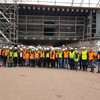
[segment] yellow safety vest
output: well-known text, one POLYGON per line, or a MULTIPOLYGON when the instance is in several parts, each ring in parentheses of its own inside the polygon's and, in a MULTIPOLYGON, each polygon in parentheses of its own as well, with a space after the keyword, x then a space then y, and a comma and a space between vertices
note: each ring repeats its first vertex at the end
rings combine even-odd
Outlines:
POLYGON ((69 52, 69 54, 70 58, 74 58, 75 52, 73 51, 74 52, 69 52))
MULTIPOLYGON (((80 61, 79 60, 79 55, 78 53, 78 57, 73 60, 76 62, 80 61)), ((75 56, 76 56, 76 55, 75 54, 75 56)))
POLYGON ((63 52, 59 52, 58 54, 58 58, 63 58, 62 53, 63 55, 63 52))
POLYGON ((14 53, 14 57, 18 57, 18 55, 17 51, 15 52, 14 53))
POLYGON ((49 58, 50 56, 48 51, 46 54, 46 58, 49 58))
POLYGON ((86 51, 82 51, 82 60, 87 60, 88 59, 87 56, 87 51, 85 50, 86 51))

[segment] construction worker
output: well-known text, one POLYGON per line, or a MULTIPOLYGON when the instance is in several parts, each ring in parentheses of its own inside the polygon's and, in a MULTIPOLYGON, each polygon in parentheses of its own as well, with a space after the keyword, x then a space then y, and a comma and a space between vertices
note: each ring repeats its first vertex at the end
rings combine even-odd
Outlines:
MULTIPOLYGON (((21 50, 20 49, 20 45, 18 45, 17 52, 18 50, 18 55, 21 50)), ((18 59, 18 64, 20 67, 20 61, 21 61, 19 56, 18 59)))
POLYGON ((2 48, 0 46, 0 62, 2 58, 2 48))
POLYGON ((68 68, 68 63, 69 51, 68 53, 67 49, 66 47, 63 54, 64 62, 64 67, 65 69, 67 64, 67 70, 68 68))
POLYGON ((80 55, 79 59, 80 67, 80 71, 82 68, 82 56, 81 58, 82 47, 80 48, 79 57, 80 55))
POLYGON ((6 46, 4 54, 4 66, 6 66, 6 63, 9 50, 8 51, 8 46, 6 46))
POLYGON ((96 58, 97 58, 98 70, 99 71, 96 73, 100 73, 100 47, 99 50, 98 50, 96 58))
POLYGON ((58 52, 56 47, 55 52, 55 65, 58 69, 58 52))
POLYGON ((88 58, 91 69, 90 73, 91 72, 94 72, 94 62, 96 55, 92 48, 90 48, 90 50, 88 54, 89 58, 88 58))
POLYGON ((54 48, 52 48, 50 54, 51 67, 52 68, 56 67, 55 66, 55 53, 54 48))
POLYGON ((3 47, 2 52, 2 66, 4 66, 4 62, 5 52, 5 47, 3 47))
POLYGON ((79 53, 76 49, 75 52, 74 58, 75 66, 75 70, 78 70, 78 66, 79 58, 79 53))
POLYGON ((70 53, 69 51, 70 63, 70 70, 74 70, 74 58, 75 52, 72 47, 70 53))
POLYGON ((63 55, 63 51, 62 53, 61 48, 59 48, 58 56, 59 68, 60 68, 64 67, 62 65, 63 55))
POLYGON ((19 52, 18 50, 19 59, 20 61, 19 62, 19 66, 22 67, 23 65, 23 49, 21 47, 19 52))
POLYGON ((45 55, 45 51, 44 53, 43 48, 41 48, 40 57, 40 66, 42 67, 46 66, 44 65, 45 55))
POLYGON ((9 49, 9 51, 7 57, 7 59, 8 67, 12 67, 13 63, 13 51, 11 46, 9 49))
POLYGON ((50 50, 51 49, 47 48, 46 55, 46 63, 48 68, 49 68, 50 62, 50 50))
POLYGON ((18 66, 17 65, 18 58, 18 54, 17 47, 15 47, 14 50, 13 59, 14 63, 14 67, 18 66))
POLYGON ((34 67, 35 60, 34 56, 35 54, 34 53, 34 49, 32 49, 30 53, 30 66, 33 67, 34 67))
POLYGON ((40 57, 39 53, 38 48, 36 48, 35 55, 35 67, 38 67, 39 55, 40 57))
POLYGON ((26 47, 24 45, 23 50, 23 66, 25 66, 26 58, 26 48, 25 50, 26 47))
POLYGON ((81 53, 82 60, 83 66, 83 71, 87 71, 88 63, 88 50, 87 52, 85 47, 83 47, 83 49, 81 53))
POLYGON ((26 66, 29 66, 29 60, 30 52, 28 47, 25 54, 26 57, 25 58, 26 66))

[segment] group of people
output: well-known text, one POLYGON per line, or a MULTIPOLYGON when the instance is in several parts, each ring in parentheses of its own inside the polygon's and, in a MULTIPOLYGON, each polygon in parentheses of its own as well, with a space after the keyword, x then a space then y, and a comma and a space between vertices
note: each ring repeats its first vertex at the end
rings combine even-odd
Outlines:
POLYGON ((10 67, 15 66, 13 67, 20 66, 24 66, 39 67, 56 68, 61 68, 73 70, 80 70, 87 71, 88 66, 90 66, 91 70, 90 72, 94 72, 94 61, 96 60, 98 63, 98 72, 96 73, 100 73, 100 48, 96 54, 91 47, 89 51, 87 51, 85 47, 80 48, 80 50, 79 52, 77 48, 73 48, 71 47, 67 48, 63 45, 62 47, 46 47, 36 46, 38 47, 31 46, 27 46, 19 45, 16 47, 12 46, 5 46, 2 48, 0 48, 0 59, 2 62, 2 66, 4 66, 8 65, 8 67, 10 67))

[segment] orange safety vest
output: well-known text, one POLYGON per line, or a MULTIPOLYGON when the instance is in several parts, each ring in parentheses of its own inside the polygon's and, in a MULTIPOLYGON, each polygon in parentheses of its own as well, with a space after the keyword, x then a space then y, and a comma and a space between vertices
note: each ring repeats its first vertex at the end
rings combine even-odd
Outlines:
POLYGON ((94 60, 95 55, 96 56, 95 52, 89 52, 89 60, 94 60))
POLYGON ((50 59, 53 59, 54 61, 55 57, 55 53, 54 52, 50 52, 50 59))
POLYGON ((100 59, 100 54, 97 54, 97 59, 100 59))
POLYGON ((68 58, 69 51, 68 53, 68 51, 64 51, 64 58, 68 58))
POLYGON ((3 57, 5 52, 5 51, 3 49, 2 54, 3 57))
POLYGON ((30 53, 30 59, 33 60, 34 58, 34 53, 30 53))
POLYGON ((2 49, 0 49, 0 55, 2 55, 2 49))
POLYGON ((55 52, 55 58, 58 58, 58 52, 55 52))
POLYGON ((26 55, 26 59, 29 59, 29 52, 26 52, 25 57, 26 55))
POLYGON ((8 50, 5 50, 5 56, 9 55, 8 54, 8 50))
POLYGON ((40 54, 40 58, 45 58, 45 53, 41 51, 40 54))
POLYGON ((35 52, 35 59, 39 59, 39 52, 35 52))

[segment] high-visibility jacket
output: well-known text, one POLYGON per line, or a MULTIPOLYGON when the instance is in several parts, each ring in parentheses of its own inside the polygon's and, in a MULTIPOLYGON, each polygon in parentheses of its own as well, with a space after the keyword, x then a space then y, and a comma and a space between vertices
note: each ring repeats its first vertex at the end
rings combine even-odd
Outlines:
POLYGON ((30 53, 30 59, 33 60, 34 58, 34 53, 30 53))
POLYGON ((55 52, 55 58, 58 58, 58 52, 55 52))
POLYGON ((5 50, 5 56, 9 55, 8 54, 8 50, 5 50))
POLYGON ((58 52, 58 58, 63 58, 63 52, 58 52))
POLYGON ((9 53, 7 57, 10 58, 8 57, 13 58, 13 52, 11 51, 9 51, 9 53))
POLYGON ((15 52, 14 53, 13 57, 18 57, 18 52, 17 51, 15 52))
POLYGON ((69 55, 69 56, 72 60, 74 58, 75 52, 73 51, 72 53, 70 50, 69 55))
POLYGON ((78 54, 76 59, 76 55, 75 53, 74 61, 77 62, 79 61, 79 54, 78 54))
POLYGON ((25 59, 29 59, 30 54, 28 53, 30 52, 26 52, 25 55, 25 59))
POLYGON ((89 57, 88 59, 91 61, 92 59, 93 61, 96 55, 95 52, 91 51, 93 52, 90 52, 88 53, 89 57))
POLYGON ((54 52, 50 52, 50 59, 53 59, 54 61, 55 57, 55 53, 54 52))
POLYGON ((68 51, 64 51, 64 58, 68 58, 69 52, 68 51))
POLYGON ((26 59, 26 52, 23 51, 23 59, 26 59))
POLYGON ((50 58, 50 53, 48 51, 46 54, 46 58, 50 58))
POLYGON ((2 55, 2 49, 0 47, 0 55, 2 55))
POLYGON ((82 54, 82 60, 87 60, 88 58, 87 53, 89 53, 85 50, 86 51, 82 51, 81 56, 82 54))
POLYGON ((97 59, 100 60, 100 54, 97 54, 97 59))
POLYGON ((3 57, 5 55, 5 51, 3 49, 2 54, 3 57))
POLYGON ((35 59, 39 59, 39 52, 35 52, 35 59))
POLYGON ((42 50, 40 53, 40 58, 45 58, 45 54, 42 50))

